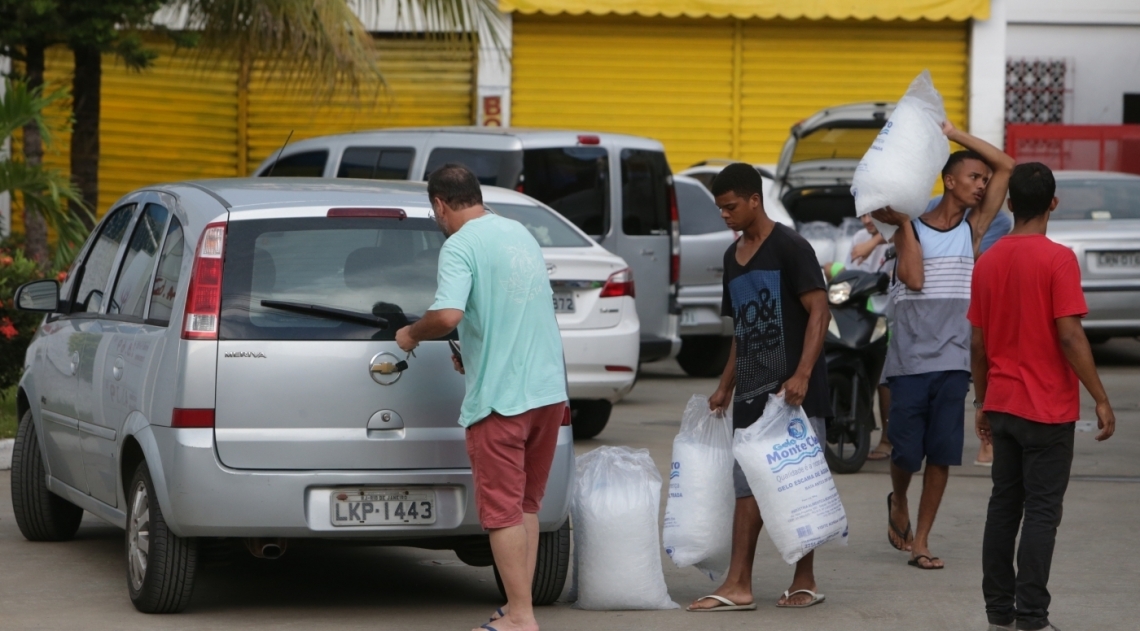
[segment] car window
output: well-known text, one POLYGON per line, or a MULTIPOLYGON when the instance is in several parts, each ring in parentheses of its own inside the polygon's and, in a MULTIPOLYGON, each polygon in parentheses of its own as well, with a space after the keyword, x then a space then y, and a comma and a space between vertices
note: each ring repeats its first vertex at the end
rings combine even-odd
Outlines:
POLYGON ((842 159, 861 160, 881 131, 881 121, 870 127, 864 128, 843 127, 839 128, 819 128, 798 139, 791 159, 793 163, 813 160, 830 159, 842 159))
POLYGON ((425 182, 433 171, 449 163, 462 164, 475 173, 481 184, 513 188, 517 187, 522 170, 522 153, 518 151, 507 151, 474 149, 438 148, 433 150, 429 156, 424 173, 425 182))
POLYGON ((682 235, 698 235, 724 231, 728 230, 712 195, 702 184, 685 181, 675 181, 674 185, 676 190, 680 223, 680 231, 682 235))
POLYGON ((228 225, 223 281, 220 337, 229 340, 393 340, 398 328, 419 318, 434 301, 439 251, 445 238, 431 219, 337 218, 298 218, 236 221, 228 225), (323 306, 386 317, 391 325, 386 329, 267 307, 261 303, 266 300, 323 306))
POLYGON ((147 317, 149 324, 168 325, 177 293, 185 246, 183 229, 177 218, 172 217, 166 232, 151 292, 150 307, 147 317))
POLYGON ((111 299, 106 313, 143 318, 148 292, 169 213, 166 208, 158 204, 148 203, 145 207, 135 228, 120 266, 117 279, 111 293, 111 299))
POLYGON ((541 247, 587 247, 591 245, 591 241, 572 229, 565 221, 554 213, 540 206, 536 206, 516 204, 501 204, 497 203, 487 205, 494 212, 502 216, 522 223, 535 238, 541 247))
POLYGON ((291 154, 280 159, 262 174, 261 177, 322 177, 329 154, 328 150, 318 150, 291 154))
POLYGON ((1058 220, 1101 220, 1140 219, 1140 180, 1122 179, 1091 179, 1066 179, 1057 181, 1056 197, 1058 198, 1058 205, 1051 218, 1058 220))
POLYGON ((528 195, 550 206, 585 232, 592 235, 606 235, 609 230, 609 169, 608 150, 600 147, 567 147, 561 148, 526 150, 524 154, 524 166, 521 190, 528 195))
POLYGON ((663 152, 625 149, 621 154, 622 190, 622 226, 624 234, 637 236, 652 235, 668 235, 670 230, 670 218, 667 183, 667 178, 671 175, 663 152))
POLYGON ((407 180, 415 150, 408 148, 351 147, 344 151, 337 174, 337 178, 348 178, 390 180, 407 180))
POLYGON ((103 292, 107 285, 117 252, 124 239, 136 205, 130 204, 114 210, 100 226, 98 235, 89 250, 82 266, 77 273, 83 274, 73 298, 74 303, 71 308, 71 313, 98 312, 103 302, 103 292))

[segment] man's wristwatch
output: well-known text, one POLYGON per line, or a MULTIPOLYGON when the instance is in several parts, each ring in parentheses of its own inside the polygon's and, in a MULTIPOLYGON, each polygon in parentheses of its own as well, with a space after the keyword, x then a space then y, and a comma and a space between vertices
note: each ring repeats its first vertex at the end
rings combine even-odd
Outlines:
POLYGON ((976 398, 974 398, 973 401, 973 405, 976 410, 982 410, 984 405, 984 403, 976 398))

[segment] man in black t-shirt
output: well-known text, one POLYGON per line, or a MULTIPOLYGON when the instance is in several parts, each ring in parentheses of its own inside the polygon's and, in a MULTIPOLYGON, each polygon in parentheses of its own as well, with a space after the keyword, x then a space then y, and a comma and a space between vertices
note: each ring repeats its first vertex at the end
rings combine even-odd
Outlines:
MULTIPOLYGON (((821 351, 830 316, 823 276, 812 247, 797 232, 770 219, 763 209, 761 175, 750 165, 738 163, 727 166, 712 182, 712 190, 727 226, 743 234, 725 253, 722 314, 734 319, 735 333, 729 359, 716 391, 710 398, 710 408, 725 410, 733 393, 734 428, 746 428, 761 417, 770 394, 781 393, 790 405, 802 405, 818 437, 825 437, 824 418, 832 416, 827 383, 826 364, 821 351)), ((731 563, 723 584, 712 594, 690 604, 689 611, 726 611, 754 609, 751 580, 753 561, 763 518, 739 464, 733 469, 736 494, 731 563)), ((813 568, 814 551, 798 561, 791 586, 777 602, 779 607, 807 607, 823 601, 823 595, 817 594, 813 568)))

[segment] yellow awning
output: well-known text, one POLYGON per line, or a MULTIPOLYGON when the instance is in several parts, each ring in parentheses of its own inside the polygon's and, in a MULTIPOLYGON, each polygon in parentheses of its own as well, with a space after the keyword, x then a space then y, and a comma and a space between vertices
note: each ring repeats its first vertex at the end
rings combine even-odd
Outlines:
POLYGON ((990 0, 499 0, 500 11, 508 12, 582 15, 583 14, 605 15, 609 14, 675 17, 756 18, 894 20, 946 20, 989 19, 990 0))

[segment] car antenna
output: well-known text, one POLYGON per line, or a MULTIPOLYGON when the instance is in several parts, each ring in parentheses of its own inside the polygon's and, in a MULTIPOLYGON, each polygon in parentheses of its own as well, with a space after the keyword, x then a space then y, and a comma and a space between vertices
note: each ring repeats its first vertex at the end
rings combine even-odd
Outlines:
POLYGON ((295 130, 291 130, 287 137, 285 142, 282 147, 279 151, 277 156, 269 171, 265 177, 271 177, 276 166, 282 157, 283 151, 287 146, 295 130))

